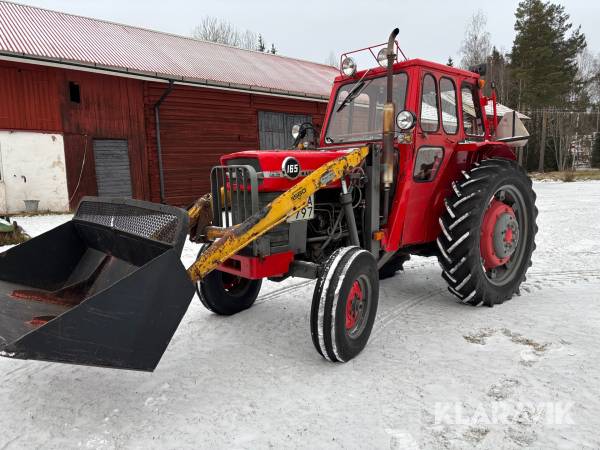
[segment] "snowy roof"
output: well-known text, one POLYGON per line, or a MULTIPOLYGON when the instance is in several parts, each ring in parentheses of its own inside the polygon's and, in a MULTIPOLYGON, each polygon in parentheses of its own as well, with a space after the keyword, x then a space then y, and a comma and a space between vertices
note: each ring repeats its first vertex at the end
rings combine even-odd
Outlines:
POLYGON ((233 47, 151 30, 3 1, 0 1, 0 55, 26 57, 80 65, 96 68, 203 84, 321 99, 328 99, 333 80, 339 73, 336 68, 312 62, 233 47))

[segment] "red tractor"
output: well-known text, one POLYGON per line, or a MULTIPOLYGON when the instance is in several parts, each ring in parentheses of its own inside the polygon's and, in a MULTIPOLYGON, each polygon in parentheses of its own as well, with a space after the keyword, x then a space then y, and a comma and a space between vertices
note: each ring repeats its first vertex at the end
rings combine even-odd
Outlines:
MULTIPOLYGON (((251 306, 259 293, 262 279, 281 280, 289 276, 318 278, 312 303, 311 332, 315 349, 330 361, 346 361, 358 354, 367 343, 377 311, 379 279, 393 276, 412 255, 437 256, 450 292, 466 304, 494 306, 512 298, 525 278, 535 244, 537 210, 531 181, 516 161, 510 143, 524 139, 522 135, 496 139, 495 95, 488 99, 481 93, 484 83, 480 74, 418 59, 398 61, 399 48, 395 40, 396 30, 376 57, 379 66, 358 72, 350 53, 342 55, 341 74, 335 80, 317 148, 310 150, 245 151, 222 156, 221 166, 213 169, 214 226, 227 227, 240 223, 238 189, 231 181, 242 178, 225 174, 234 170, 256 173, 254 204, 242 203, 252 211, 259 210, 311 172, 353 148, 367 145, 370 149, 367 158, 338 181, 316 192, 302 209, 226 262, 198 283, 198 292, 205 306, 218 314, 232 314, 251 306), (222 188, 231 189, 231 205, 224 205, 222 188), (488 120, 484 107, 493 102, 494 120, 488 120)), ((308 147, 300 142, 311 124, 303 124, 294 130, 301 148, 308 147)))
POLYGON ((187 210, 128 200, 84 199, 72 222, 12 249, 0 258, 0 307, 12 313, 0 321, 0 355, 142 370, 154 369, 193 296, 194 282, 202 303, 216 314, 231 315, 253 306, 264 278, 279 282, 290 276, 317 279, 310 317, 312 339, 317 352, 330 361, 349 361, 366 346, 377 312, 380 279, 393 276, 412 255, 437 256, 450 291, 465 304, 494 306, 512 298, 525 278, 535 244, 537 210, 531 180, 516 162, 512 144, 524 136, 500 136, 495 110, 495 95, 484 97, 481 74, 418 59, 401 60, 395 29, 386 44, 365 49, 374 56, 378 66, 358 72, 350 53, 343 55, 340 75, 335 79, 320 139, 313 147, 304 142, 313 131, 311 123, 294 127, 297 147, 293 150, 245 151, 225 155, 211 173, 212 192, 187 210), (192 241, 204 243, 197 261, 186 272, 178 259, 187 234, 192 241), (54 265, 32 262, 36 254, 44 254, 54 265), (494 112, 490 121, 484 107, 490 103, 494 112))

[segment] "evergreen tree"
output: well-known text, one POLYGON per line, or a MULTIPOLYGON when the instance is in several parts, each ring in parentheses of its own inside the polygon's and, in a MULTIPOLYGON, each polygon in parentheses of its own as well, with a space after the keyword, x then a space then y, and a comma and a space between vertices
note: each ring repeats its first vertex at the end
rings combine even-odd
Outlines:
POLYGON ((452 57, 450 55, 446 64, 446 65, 450 67, 454 67, 454 62, 452 57))
POLYGON ((263 52, 265 51, 266 47, 264 40, 261 34, 259 34, 258 39, 257 49, 258 51, 263 52))
POLYGON ((592 167, 596 168, 600 168, 600 133, 596 133, 592 150, 592 154, 591 163, 592 167))
POLYGON ((271 46, 270 53, 273 54, 277 54, 277 50, 274 45, 273 43, 271 46))
POLYGON ((577 56, 586 46, 585 37, 579 27, 574 29, 563 6, 540 0, 522 0, 517 7, 515 28, 516 34, 512 49, 511 64, 514 77, 517 100, 515 106, 539 107, 544 106, 563 106, 569 102, 577 85, 577 56))

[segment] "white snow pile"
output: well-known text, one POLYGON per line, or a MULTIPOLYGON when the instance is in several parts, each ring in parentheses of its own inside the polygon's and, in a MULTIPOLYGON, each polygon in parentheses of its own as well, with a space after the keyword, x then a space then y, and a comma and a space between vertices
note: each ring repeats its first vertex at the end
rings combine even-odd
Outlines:
MULTIPOLYGON (((547 183, 534 184, 538 195, 539 231, 533 265, 518 297, 495 308, 474 308, 459 304, 446 288, 435 259, 413 258, 403 273, 382 282, 378 316, 369 345, 361 355, 347 364, 326 363, 313 349, 309 329, 309 312, 314 282, 293 278, 280 284, 266 282, 254 307, 233 317, 219 317, 206 311, 195 298, 156 372, 149 374, 0 358, 0 449, 39 448, 311 448, 410 448, 414 449, 477 448, 600 448, 600 186, 599 182, 547 183)), ((65 215, 16 218, 33 237, 70 219, 65 215)), ((186 265, 194 260, 198 247, 187 244, 182 259, 186 265)))

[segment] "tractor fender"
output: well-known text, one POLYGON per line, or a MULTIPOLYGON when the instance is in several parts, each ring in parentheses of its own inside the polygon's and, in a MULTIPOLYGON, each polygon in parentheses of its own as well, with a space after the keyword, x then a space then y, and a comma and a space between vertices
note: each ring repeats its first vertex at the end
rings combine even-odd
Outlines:
POLYGON ((500 158, 512 160, 516 160, 516 155, 513 149, 505 143, 501 142, 487 141, 482 142, 472 142, 468 144, 469 148, 464 148, 464 149, 475 153, 479 156, 478 160, 493 158, 500 158))
POLYGON ((482 155, 482 159, 497 158, 502 158, 512 160, 516 160, 516 156, 515 151, 511 147, 504 143, 493 142, 495 143, 489 143, 480 149, 480 154, 482 155))

